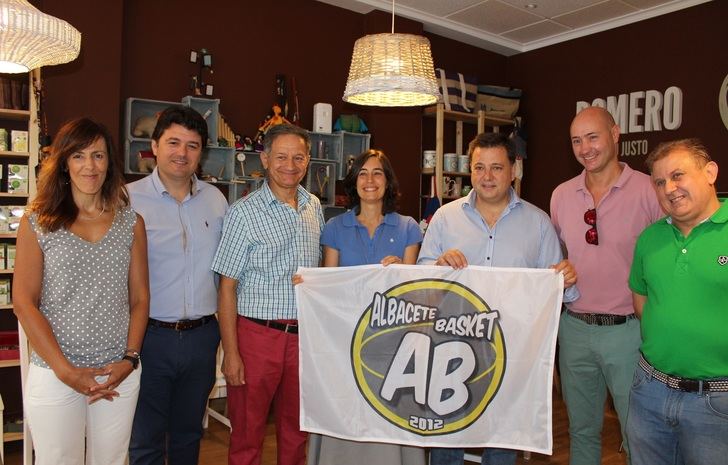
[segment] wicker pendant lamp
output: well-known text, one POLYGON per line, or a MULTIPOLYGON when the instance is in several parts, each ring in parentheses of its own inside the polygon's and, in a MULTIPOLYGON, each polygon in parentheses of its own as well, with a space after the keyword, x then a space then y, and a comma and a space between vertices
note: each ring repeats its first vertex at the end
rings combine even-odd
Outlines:
POLYGON ((43 13, 24 0, 0 0, 0 73, 22 73, 42 66, 55 65, 70 62, 78 56, 80 49, 81 33, 65 21, 43 13))
POLYGON ((435 75, 429 40, 419 35, 394 33, 394 0, 392 4, 392 33, 368 35, 359 39, 355 43, 349 74, 343 98, 347 102, 361 105, 387 107, 423 106, 435 103, 440 95, 435 75))

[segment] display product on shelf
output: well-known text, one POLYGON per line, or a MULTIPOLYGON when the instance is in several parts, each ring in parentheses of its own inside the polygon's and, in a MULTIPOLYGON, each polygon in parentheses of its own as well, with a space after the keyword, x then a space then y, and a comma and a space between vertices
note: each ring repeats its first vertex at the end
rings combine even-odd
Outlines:
POLYGON ((16 232, 20 222, 20 220, 25 210, 25 206, 9 206, 0 206, 0 233, 12 233, 16 232))
POLYGON ((8 193, 23 194, 28 194, 28 165, 18 164, 8 164, 8 193))
POLYGON ((10 279, 0 279, 0 305, 6 305, 10 303, 10 279))
POLYGON ((16 254, 16 244, 6 244, 5 249, 5 261, 7 269, 14 269, 15 260, 16 254))
POLYGON ((28 152, 28 131, 18 130, 11 130, 11 151, 16 152, 23 153, 28 152))

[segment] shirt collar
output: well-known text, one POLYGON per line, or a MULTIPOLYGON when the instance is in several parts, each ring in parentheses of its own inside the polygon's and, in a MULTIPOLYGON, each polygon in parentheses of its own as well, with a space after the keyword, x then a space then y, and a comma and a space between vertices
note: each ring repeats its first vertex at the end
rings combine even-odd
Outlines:
MULTIPOLYGON (((356 216, 358 211, 358 206, 352 209, 347 211, 342 218, 342 224, 346 227, 352 227, 361 226, 361 224, 356 220, 356 216)), ((383 223, 387 225, 392 226, 397 224, 396 213, 392 212, 384 214, 383 223)))
POLYGON ((719 209, 708 219, 714 223, 724 223, 728 222, 728 201, 721 202, 719 209))
MULTIPOLYGON (((509 200, 508 204, 504 210, 502 216, 509 212, 518 205, 522 203, 522 201, 513 188, 514 187, 509 187, 509 200)), ((472 209, 475 209, 475 202, 477 193, 476 193, 475 189, 472 189, 465 199, 463 203, 463 207, 467 206, 472 209)))
MULTIPOLYGON (((268 179, 265 179, 261 188, 260 188, 263 198, 265 205, 270 206, 277 204, 283 205, 284 203, 279 200, 273 193, 269 185, 268 179)), ((309 203, 311 194, 310 194, 299 184, 297 187, 297 202, 299 210, 309 203)))
MULTIPOLYGON (((619 164, 622 168, 622 172, 614 184, 610 189, 615 188, 620 188, 625 185, 630 178, 635 172, 630 166, 623 162, 619 162, 619 164)), ((584 169, 579 175, 577 184, 576 189, 578 191, 587 191, 586 184, 586 170, 584 169)))
MULTIPOLYGON (((709 221, 713 223, 720 224, 728 222, 728 201, 723 201, 725 202, 721 202, 719 209, 717 210, 709 217, 700 222, 700 225, 709 221)), ((673 220, 669 215, 664 218, 664 223, 671 225, 673 224, 673 220)))
MULTIPOLYGON (((161 196, 166 193, 168 195, 170 194, 161 179, 158 172, 158 167, 155 167, 151 175, 152 183, 157 193, 161 196)), ((198 182, 197 176, 193 173, 191 177, 191 183, 189 197, 196 196, 202 188, 204 184, 198 182)))

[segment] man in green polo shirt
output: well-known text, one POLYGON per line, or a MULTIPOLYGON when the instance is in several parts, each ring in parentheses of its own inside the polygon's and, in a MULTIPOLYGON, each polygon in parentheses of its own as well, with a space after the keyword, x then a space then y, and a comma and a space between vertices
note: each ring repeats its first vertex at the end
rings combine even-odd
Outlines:
POLYGON ((652 152, 646 161, 659 202, 668 216, 646 228, 637 241, 629 283, 632 290, 636 314, 641 317, 642 354, 631 391, 626 434, 630 444, 632 465, 676 464, 709 465, 728 463, 728 204, 721 205, 714 188, 719 168, 698 140, 687 139, 661 144, 652 152))

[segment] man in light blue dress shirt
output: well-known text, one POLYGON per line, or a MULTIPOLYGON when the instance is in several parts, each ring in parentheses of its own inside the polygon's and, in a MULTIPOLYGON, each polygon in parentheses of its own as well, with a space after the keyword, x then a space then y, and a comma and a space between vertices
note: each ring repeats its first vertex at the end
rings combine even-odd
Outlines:
POLYGON ((299 185, 305 175, 310 158, 310 140, 306 130, 285 123, 267 130, 261 160, 268 175, 261 188, 232 205, 225 219, 221 241, 211 268, 220 275, 219 303, 221 330, 224 352, 223 371, 227 384, 228 410, 232 428, 228 458, 228 465, 252 465, 260 463, 266 424, 271 404, 275 412, 278 465, 304 465, 307 434, 299 430, 298 339, 297 310, 292 278, 298 266, 314 267, 319 265, 321 257, 319 238, 324 222, 320 201, 299 185))
POLYGON ((152 148, 157 160, 157 166, 150 176, 128 185, 132 208, 144 218, 147 232, 150 291, 150 316, 141 354, 143 369, 139 399, 133 425, 130 446, 130 465, 193 465, 198 463, 199 443, 202 436, 202 421, 210 391, 215 381, 216 353, 220 336, 215 314, 217 310, 217 293, 214 273, 209 268, 219 241, 227 202, 218 189, 197 179, 195 175, 207 138, 207 124, 200 114, 188 107, 171 107, 161 114, 153 134, 152 148))
MULTIPOLYGON (((558 238, 547 214, 533 205, 519 198, 510 185, 515 177, 514 165, 516 157, 515 148, 511 140, 501 133, 484 133, 477 136, 469 145, 472 190, 469 195, 445 205, 435 213, 425 235, 418 259, 418 264, 432 264, 462 268, 469 264, 483 266, 535 268, 552 268, 563 273, 566 288, 565 301, 576 300, 579 291, 573 285, 576 281, 576 274, 570 263, 563 258, 558 238)), ((434 448, 431 453, 430 465, 455 465, 463 463, 464 449, 434 448)), ((516 450, 488 448, 483 451, 482 463, 490 465, 516 465, 516 450)))

